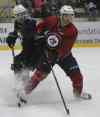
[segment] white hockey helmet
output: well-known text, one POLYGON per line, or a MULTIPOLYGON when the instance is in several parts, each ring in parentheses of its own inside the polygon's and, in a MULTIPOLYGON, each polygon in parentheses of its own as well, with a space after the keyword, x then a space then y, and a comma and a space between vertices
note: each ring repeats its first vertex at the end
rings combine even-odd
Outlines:
POLYGON ((65 5, 61 7, 60 12, 61 15, 74 15, 74 8, 73 10, 72 6, 68 5, 65 5))
POLYGON ((23 13, 27 11, 25 7, 23 5, 19 4, 20 5, 16 5, 13 9, 14 16, 15 15, 17 15, 23 13))

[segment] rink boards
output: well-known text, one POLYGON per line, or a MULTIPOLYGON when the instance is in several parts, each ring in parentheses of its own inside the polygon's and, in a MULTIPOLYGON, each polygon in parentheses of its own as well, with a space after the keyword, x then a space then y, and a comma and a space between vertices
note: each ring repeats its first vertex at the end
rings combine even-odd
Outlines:
MULTIPOLYGON (((75 47, 100 47, 100 21, 92 22, 84 21, 86 22, 75 22, 76 27, 78 28, 79 34, 77 38, 77 40, 75 44, 75 47)), ((0 23, 0 50, 7 50, 9 49, 6 44, 6 38, 9 32, 13 31, 14 25, 13 23, 0 23)), ((20 49, 20 43, 18 39, 15 47, 16 49, 20 49)))

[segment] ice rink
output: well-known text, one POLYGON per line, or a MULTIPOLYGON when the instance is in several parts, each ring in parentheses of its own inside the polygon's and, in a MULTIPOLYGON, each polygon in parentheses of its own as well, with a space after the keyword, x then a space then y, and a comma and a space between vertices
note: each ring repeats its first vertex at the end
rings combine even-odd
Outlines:
MULTIPOLYGON (((62 103, 53 77, 51 73, 48 77, 48 78, 41 82, 39 86, 34 90, 30 96, 28 105, 25 106, 21 108, 16 107, 16 98, 13 90, 14 84, 14 77, 13 73, 10 69, 10 65, 12 62, 12 56, 11 51, 0 51, 0 117, 52 117, 67 117, 67 116, 62 103)), ((83 100, 78 100, 73 97, 71 83, 69 79, 64 73, 57 65, 55 66, 54 67, 55 72, 65 99, 67 105, 69 105, 70 113, 70 117, 100 117, 100 48, 74 48, 73 51, 74 56, 76 57, 78 62, 79 62, 80 68, 84 76, 84 92, 88 92, 92 94, 92 100, 87 100, 89 101, 83 100)))

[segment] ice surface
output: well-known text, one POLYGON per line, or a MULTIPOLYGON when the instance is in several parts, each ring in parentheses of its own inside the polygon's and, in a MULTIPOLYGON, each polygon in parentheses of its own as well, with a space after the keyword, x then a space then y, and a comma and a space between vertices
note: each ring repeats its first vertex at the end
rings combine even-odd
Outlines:
MULTIPOLYGON (((14 85, 14 77, 13 73, 10 69, 10 65, 13 61, 12 56, 10 51, 0 51, 0 117, 48 117, 67 117, 66 113, 62 104, 54 79, 51 74, 42 82, 40 84, 32 93, 30 96, 28 105, 25 106, 21 108, 20 109, 16 107, 16 99, 15 94, 13 89, 14 85)), ((55 72, 65 99, 67 105, 68 104, 69 104, 70 114, 71 112, 71 117, 100 117, 100 91, 100 48, 73 48, 73 53, 79 63, 82 72, 84 76, 84 91, 88 92, 92 94, 93 99, 89 101, 85 101, 77 100, 73 97, 71 83, 67 76, 64 73, 57 65, 54 68, 55 72)))

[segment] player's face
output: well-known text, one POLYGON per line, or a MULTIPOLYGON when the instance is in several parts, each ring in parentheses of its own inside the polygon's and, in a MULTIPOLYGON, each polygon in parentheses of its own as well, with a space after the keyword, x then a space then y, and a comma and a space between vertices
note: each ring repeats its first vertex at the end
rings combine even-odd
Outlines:
POLYGON ((74 15, 70 14, 72 15, 66 14, 64 14, 63 17, 64 22, 71 23, 73 20, 74 15))
POLYGON ((16 19, 19 20, 19 21, 24 19, 24 16, 27 14, 24 12, 22 13, 20 13, 16 15, 16 19))

